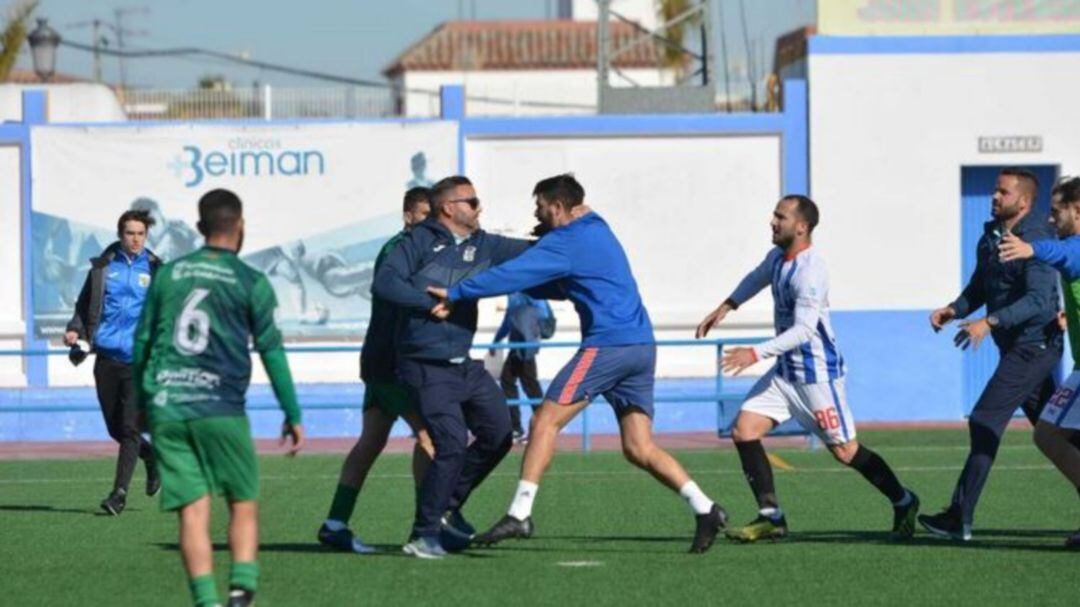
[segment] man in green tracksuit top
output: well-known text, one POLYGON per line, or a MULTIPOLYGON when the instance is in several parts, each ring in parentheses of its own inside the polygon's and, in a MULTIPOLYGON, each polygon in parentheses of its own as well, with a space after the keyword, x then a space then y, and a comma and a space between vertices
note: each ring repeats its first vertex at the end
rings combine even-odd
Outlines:
POLYGON ((244 228, 241 200, 229 190, 208 191, 199 201, 199 230, 207 239, 204 247, 161 268, 150 289, 136 333, 133 368, 140 409, 147 415, 163 487, 161 509, 179 512, 180 546, 194 602, 199 606, 219 604, 212 568, 212 547, 209 532, 211 494, 225 494, 230 508, 229 541, 233 560, 228 605, 234 607, 252 604, 256 586, 258 468, 245 407, 245 396, 251 375, 250 338, 258 351, 285 416, 281 439, 292 438, 291 454, 297 453, 303 442, 301 416, 280 333, 274 323, 275 295, 265 276, 242 262, 237 255, 243 242, 244 228))

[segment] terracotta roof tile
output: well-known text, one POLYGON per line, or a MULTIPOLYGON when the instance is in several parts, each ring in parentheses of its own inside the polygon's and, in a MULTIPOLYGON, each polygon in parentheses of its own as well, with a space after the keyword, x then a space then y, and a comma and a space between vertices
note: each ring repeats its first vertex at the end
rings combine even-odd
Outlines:
MULTIPOLYGON (((391 76, 403 71, 525 70, 538 69, 573 69, 594 68, 596 64, 597 23, 593 21, 453 21, 444 23, 405 50, 383 70, 384 75, 391 76)), ((658 68, 662 50, 660 43, 652 42, 639 45, 619 56, 613 63, 618 68, 658 68)), ((612 23, 610 31, 616 48, 636 36, 637 30, 626 23, 612 23)))

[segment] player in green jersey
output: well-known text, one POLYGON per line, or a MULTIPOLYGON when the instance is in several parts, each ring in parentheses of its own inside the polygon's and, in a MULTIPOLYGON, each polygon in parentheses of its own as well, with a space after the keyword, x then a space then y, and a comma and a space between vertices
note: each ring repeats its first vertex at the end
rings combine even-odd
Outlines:
MULTIPOLYGON (((405 420, 416 437, 413 453, 413 475, 418 491, 434 452, 434 446, 410 393, 396 377, 396 347, 399 310, 392 304, 372 294, 370 316, 361 354, 361 378, 365 385, 361 435, 344 460, 326 520, 317 532, 317 538, 320 543, 333 549, 361 554, 367 554, 376 551, 353 534, 348 524, 367 475, 386 445, 394 424, 399 417, 405 420)), ((378 272, 389 252, 393 250, 414 225, 424 220, 430 212, 429 189, 424 187, 413 187, 405 193, 403 204, 403 229, 383 246, 375 260, 374 271, 378 272)))
POLYGON ((299 409, 281 335, 274 322, 275 295, 266 276, 242 262, 237 255, 245 238, 241 199, 228 190, 210 190, 199 201, 199 230, 206 239, 205 247, 163 266, 152 283, 136 334, 133 368, 140 407, 147 417, 163 485, 161 508, 179 513, 180 547, 194 602, 199 606, 219 605, 212 569, 212 545, 209 532, 211 493, 226 496, 230 511, 229 540, 232 557, 228 606, 239 607, 253 603, 257 580, 258 519, 257 514, 258 478, 257 462, 245 408, 245 396, 251 373, 250 339, 259 353, 285 417, 281 440, 291 439, 290 456, 298 452, 304 441, 299 409))
MULTIPOLYGON (((1074 365, 1072 372, 1045 405, 1036 426, 1034 435, 1036 444, 1070 482, 1080 490, 1080 372, 1080 177, 1067 177, 1060 180, 1051 191, 1051 222, 1055 227, 1059 241, 1045 240, 1029 244, 1009 232, 1004 236, 999 247, 999 255, 1004 262, 1034 257, 1056 268, 1061 273, 1065 305, 1065 315, 1074 365)), ((1080 529, 1066 538, 1065 547, 1080 550, 1080 529)))

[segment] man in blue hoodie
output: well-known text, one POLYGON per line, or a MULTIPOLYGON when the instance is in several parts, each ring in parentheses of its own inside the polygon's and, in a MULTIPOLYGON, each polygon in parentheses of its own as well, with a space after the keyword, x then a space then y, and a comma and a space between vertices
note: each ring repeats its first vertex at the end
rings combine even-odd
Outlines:
POLYGON ((506 263, 444 289, 433 288, 428 291, 444 301, 435 311, 440 314, 450 307, 467 305, 477 299, 521 291, 540 299, 571 299, 581 321, 582 347, 554 379, 532 423, 532 433, 524 457, 519 484, 507 515, 474 541, 491 545, 512 537, 527 538, 533 534, 531 511, 541 478, 553 458, 557 433, 600 394, 616 409, 624 454, 631 463, 646 471, 684 498, 696 517, 696 530, 689 552, 702 554, 711 546, 718 532, 726 525, 727 513, 705 495, 677 460, 653 442, 652 427, 656 347, 651 322, 640 297, 626 254, 608 224, 584 204, 584 189, 571 174, 563 174, 540 181, 534 189, 537 219, 551 229, 529 251, 506 263))
POLYGON ((531 242, 486 233, 479 228, 480 202, 470 181, 461 175, 441 180, 430 189, 431 216, 413 228, 389 254, 375 275, 372 294, 398 307, 397 377, 411 390, 435 447, 435 455, 423 479, 411 541, 402 548, 406 553, 422 558, 441 558, 447 554, 438 537, 445 533, 465 543, 474 533, 459 512, 468 497, 507 453, 512 445, 510 420, 503 394, 481 362, 468 357, 477 325, 477 303, 469 301, 450 310, 426 292, 427 287, 449 287, 491 266, 505 262, 526 250, 531 242), (468 440, 470 432, 476 437, 471 445, 468 440))
POLYGON ((137 459, 144 460, 147 474, 146 495, 155 495, 161 486, 155 467, 152 447, 140 434, 132 373, 134 335, 152 278, 161 261, 145 247, 148 231, 155 224, 149 213, 141 210, 129 210, 120 216, 117 227, 119 240, 106 248, 102 255, 91 260, 91 266, 64 337, 64 344, 73 347, 72 363, 79 364, 85 355, 75 347, 79 340, 85 340, 96 354, 94 373, 97 394, 108 433, 119 445, 119 449, 113 489, 101 504, 102 509, 116 517, 126 507, 126 497, 137 459))
MULTIPOLYGON (((518 292, 509 295, 504 318, 492 341, 496 344, 509 337, 509 343, 538 343, 544 336, 541 324, 546 321, 553 320, 553 313, 547 301, 530 297, 526 294, 518 292)), ((539 383, 536 359, 538 348, 532 347, 510 348, 501 370, 499 382, 505 396, 508 400, 516 400, 519 396, 517 385, 519 380, 528 399, 542 399, 543 391, 539 383)), ((525 433, 522 425, 520 406, 511 406, 510 411, 514 441, 524 440, 525 433)), ((534 405, 531 408, 534 414, 539 407, 534 405)))

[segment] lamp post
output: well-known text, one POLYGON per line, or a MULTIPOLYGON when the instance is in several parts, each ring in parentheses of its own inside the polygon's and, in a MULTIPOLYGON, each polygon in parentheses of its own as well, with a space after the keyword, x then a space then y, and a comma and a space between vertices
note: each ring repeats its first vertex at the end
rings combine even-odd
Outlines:
POLYGON ((55 72, 56 52, 61 40, 60 35, 53 29, 47 25, 47 20, 39 17, 36 29, 28 35, 27 39, 31 49, 34 71, 43 82, 47 82, 55 72))

